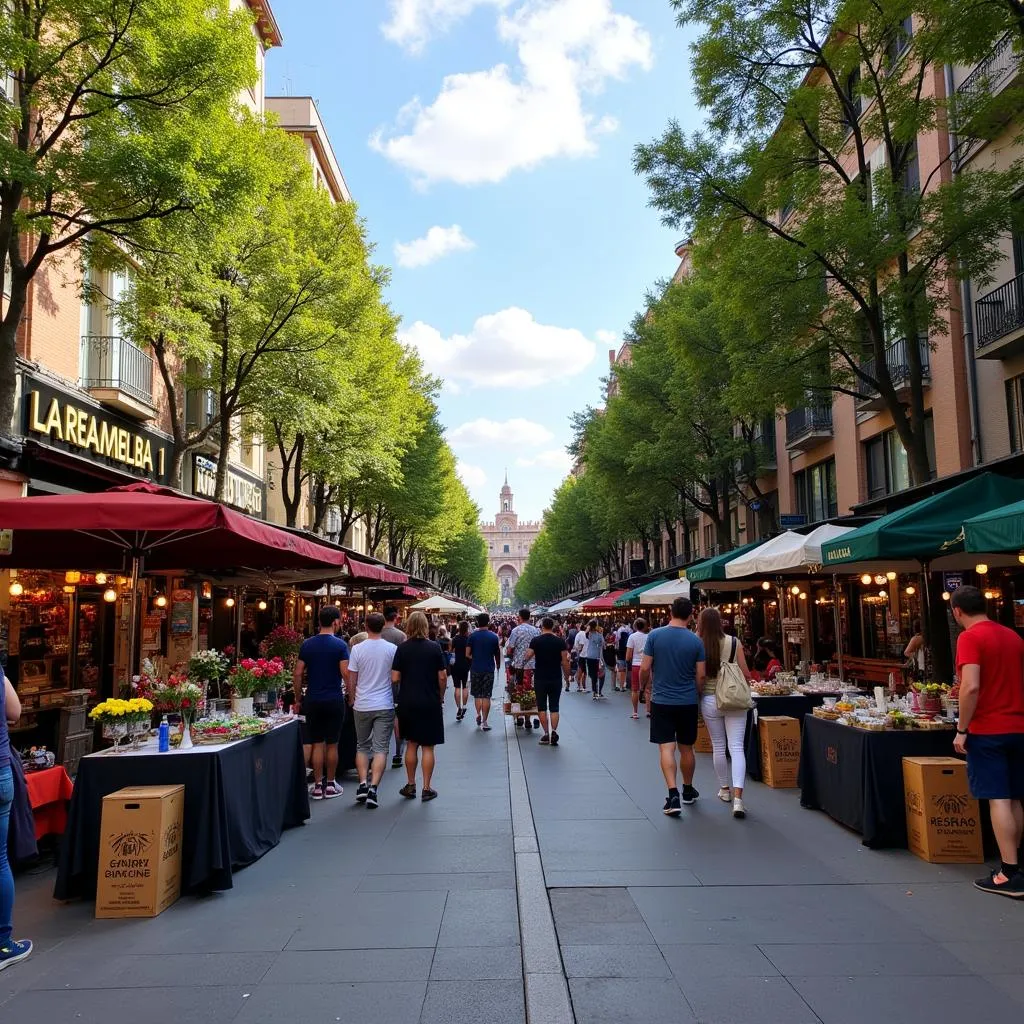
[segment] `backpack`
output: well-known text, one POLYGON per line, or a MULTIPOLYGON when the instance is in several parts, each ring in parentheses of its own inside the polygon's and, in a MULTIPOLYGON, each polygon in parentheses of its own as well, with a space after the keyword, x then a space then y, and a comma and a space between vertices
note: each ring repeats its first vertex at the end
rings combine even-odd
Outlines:
POLYGON ((749 686, 736 660, 737 640, 732 636, 730 656, 728 661, 721 664, 715 687, 716 704, 719 711, 729 711, 748 710, 754 706, 749 686))

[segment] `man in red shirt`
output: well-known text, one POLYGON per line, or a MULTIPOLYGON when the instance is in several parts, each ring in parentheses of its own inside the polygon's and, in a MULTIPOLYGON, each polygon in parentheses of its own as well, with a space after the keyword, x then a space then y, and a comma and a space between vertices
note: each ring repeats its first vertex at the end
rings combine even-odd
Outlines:
POLYGON ((1015 631, 988 619, 983 594, 975 587, 963 586, 954 591, 950 601, 955 619, 964 629, 957 642, 956 665, 960 681, 959 718, 954 746, 957 753, 966 753, 971 792, 975 798, 989 800, 993 828, 999 846, 1001 866, 974 884, 981 890, 1024 900, 1024 872, 1020 871, 1019 850, 1024 833, 1024 653, 1024 641, 1015 631))

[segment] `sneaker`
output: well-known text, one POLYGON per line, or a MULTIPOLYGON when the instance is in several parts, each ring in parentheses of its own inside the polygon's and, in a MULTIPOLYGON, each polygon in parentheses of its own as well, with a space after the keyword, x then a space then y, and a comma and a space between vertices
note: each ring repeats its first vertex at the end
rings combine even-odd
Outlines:
POLYGON ((1017 899, 1024 899, 1024 872, 1018 871, 1011 877, 1001 882, 997 881, 997 876, 1004 877, 1000 869, 994 869, 991 874, 974 882, 976 888, 982 891, 1006 896, 1017 899))
POLYGON ((0 947, 0 971, 27 958, 32 953, 33 945, 30 940, 15 940, 11 939, 5 946, 0 947))
POLYGON ((482 717, 481 713, 478 712, 476 716, 476 723, 479 727, 482 723, 482 717))
POLYGON ((320 783, 316 783, 313 787, 311 794, 311 799, 316 800, 324 800, 324 786, 320 783))
POLYGON ((399 790, 399 794, 406 799, 414 799, 417 793, 415 783, 409 783, 399 790))
POLYGON ((556 731, 552 731, 551 736, 551 745, 556 747, 559 743, 559 735, 556 731))
POLYGON ((392 758, 391 769, 396 769, 402 767, 403 763, 403 758, 400 756, 396 756, 392 758))
POLYGON ((728 803, 732 801, 732 795, 729 787, 721 787, 718 791, 717 796, 719 800, 728 803))
POLYGON ((365 803, 368 808, 374 809, 378 807, 378 796, 376 787, 368 787, 366 799, 365 803))
POLYGON ((547 734, 545 734, 540 738, 539 743, 541 745, 550 745, 550 736, 547 734))
POLYGON ((700 793, 691 785, 684 784, 682 791, 682 803, 688 805, 695 803, 700 793))
POLYGON ((631 714, 631 720, 638 720, 639 717, 637 713, 635 713, 635 712, 631 714))
POLYGON ((484 731, 491 731, 491 727, 487 722, 483 722, 480 728, 484 731))
POLYGON ((306 779, 307 785, 311 785, 315 782, 313 772, 311 768, 306 768, 306 779))
POLYGON ((663 809, 663 813, 669 816, 677 817, 681 815, 680 798, 678 794, 667 796, 663 809))
POLYGON ((364 803, 367 799, 368 790, 369 788, 367 782, 360 782, 356 792, 356 803, 364 803))
POLYGON ((745 819, 745 809, 742 799, 737 797, 733 799, 732 806, 732 814, 735 819, 745 819))
POLYGON ((323 794, 323 799, 333 799, 343 795, 343 788, 334 782, 330 782, 324 789, 323 794))

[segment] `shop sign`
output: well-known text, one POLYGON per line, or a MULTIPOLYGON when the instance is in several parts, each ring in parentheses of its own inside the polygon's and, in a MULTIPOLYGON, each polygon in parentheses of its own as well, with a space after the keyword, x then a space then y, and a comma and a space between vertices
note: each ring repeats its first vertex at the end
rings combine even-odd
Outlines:
POLYGON ((170 621, 170 632, 172 636, 191 635, 193 630, 194 591, 190 589, 175 589, 172 594, 170 621))
POLYGON ((785 530, 792 529, 803 526, 807 524, 807 518, 806 514, 780 514, 779 519, 780 529, 785 530))
POLYGON ((165 481, 171 464, 171 446, 169 440, 129 419, 88 405, 71 395, 47 383, 25 374, 24 417, 24 435, 42 438, 48 446, 85 457, 97 463, 155 481, 165 481))
MULTIPOLYGON (((244 475, 229 467, 227 471, 225 503, 259 519, 264 517, 266 487, 263 481, 255 477, 244 475)), ((193 465, 193 494, 213 500, 216 493, 216 483, 218 462, 196 453, 193 465)))
POLYGON ((807 640, 806 622, 803 618, 797 617, 789 617, 783 619, 783 631, 786 642, 794 644, 804 644, 807 640))
POLYGON ((951 593, 963 585, 963 572, 943 572, 943 587, 944 591, 951 593))

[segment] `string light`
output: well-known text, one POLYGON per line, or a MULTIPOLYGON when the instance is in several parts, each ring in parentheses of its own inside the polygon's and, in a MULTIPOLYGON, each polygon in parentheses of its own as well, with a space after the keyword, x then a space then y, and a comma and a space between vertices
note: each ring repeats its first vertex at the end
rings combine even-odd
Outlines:
POLYGON ((167 599, 165 595, 161 594, 155 598, 154 602, 155 606, 162 609, 166 607, 167 603, 167 599))
POLYGON ((99 586, 104 586, 107 582, 107 574, 100 572, 95 574, 95 583, 99 586))
POLYGON ((20 597, 24 591, 24 586, 18 581, 16 580, 9 585, 9 594, 13 597, 20 597))
POLYGON ((108 603, 113 603, 117 598, 117 591, 113 588, 107 588, 103 594, 103 600, 108 603))
POLYGON ((866 573, 861 576, 860 580, 862 584, 866 586, 871 584, 872 578, 870 574, 866 573))
POLYGON ((980 575, 983 575, 987 574, 989 567, 986 563, 978 563, 975 567, 975 572, 980 575))
POLYGON ((801 593, 801 589, 799 585, 794 584, 790 589, 791 594, 795 596, 801 593))
POLYGON ((880 590, 878 595, 881 600, 886 600, 888 596, 886 590, 880 590))
POLYGON ((312 605, 308 603, 307 602, 304 606, 304 610, 307 614, 308 613, 312 612, 312 605))
POLYGON ((886 572, 886 579, 891 582, 897 580, 897 572, 889 570, 891 571, 886 572))
POLYGON ((910 585, 905 588, 905 593, 909 596, 913 596, 916 592, 916 588, 912 585, 910 585))
POLYGON ((232 608, 235 604, 235 599, 229 596, 225 599, 224 603, 227 608, 232 608))
POLYGON ((951 596, 949 591, 943 591, 942 595, 942 600, 948 602, 951 596))
POLYGON ((257 606, 260 611, 265 611, 268 606, 266 600, 260 600, 257 606))
MULTIPOLYGON (((771 583, 767 581, 761 583, 762 590, 767 591, 771 590, 771 583)), ((1022 552, 1020 557, 1023 564, 1024 562, 1024 552, 1022 552)))

